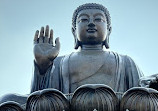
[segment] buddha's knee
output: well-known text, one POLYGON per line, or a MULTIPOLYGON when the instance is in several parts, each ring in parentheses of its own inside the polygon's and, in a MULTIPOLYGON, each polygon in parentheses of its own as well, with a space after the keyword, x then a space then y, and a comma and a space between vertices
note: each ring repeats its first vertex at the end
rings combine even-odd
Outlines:
POLYGON ((130 111, 158 111, 158 91, 155 90, 150 88, 143 88, 139 87, 141 88, 133 88, 125 92, 121 101, 120 107, 120 111, 127 111, 125 110, 130 111))
POLYGON ((34 92, 31 94, 30 95, 28 98, 26 106, 26 111, 69 111, 69 102, 64 94, 63 94, 59 91, 55 89, 45 89, 43 90, 34 92))
POLYGON ((7 94, 3 96, 0 98, 0 104, 1 104, 8 101, 14 101, 20 104, 21 105, 27 104, 26 103, 27 99, 27 95, 11 94, 7 94))
POLYGON ((75 92, 72 98, 71 103, 71 110, 74 111, 118 111, 119 107, 119 102, 117 97, 113 90, 109 87, 104 85, 98 84, 95 85, 91 84, 87 84, 89 85, 85 85, 78 88, 75 92))

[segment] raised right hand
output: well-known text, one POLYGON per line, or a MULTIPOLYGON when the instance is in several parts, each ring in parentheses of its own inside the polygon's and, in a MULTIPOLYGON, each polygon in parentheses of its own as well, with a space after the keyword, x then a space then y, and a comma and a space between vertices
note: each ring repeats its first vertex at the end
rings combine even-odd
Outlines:
POLYGON ((53 31, 51 28, 50 32, 50 36, 49 33, 49 26, 47 25, 45 30, 44 32, 44 27, 41 27, 40 33, 40 35, 38 30, 37 30, 34 37, 34 51, 35 61, 39 67, 42 72, 46 70, 53 62, 54 59, 58 56, 60 48, 60 45, 59 38, 56 38, 55 43, 55 45, 53 45, 53 31))

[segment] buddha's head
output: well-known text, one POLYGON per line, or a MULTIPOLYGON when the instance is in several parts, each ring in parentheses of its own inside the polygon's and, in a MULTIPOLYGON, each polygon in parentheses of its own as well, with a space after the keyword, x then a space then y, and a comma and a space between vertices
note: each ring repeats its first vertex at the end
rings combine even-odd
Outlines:
POLYGON ((109 46, 109 36, 111 32, 111 21, 109 11, 103 6, 99 4, 93 3, 88 3, 83 5, 82 5, 77 8, 74 12, 72 19, 72 32, 74 36, 75 40, 75 49, 78 49, 79 46, 86 45, 96 45, 100 44, 105 45, 105 46, 108 50, 109 46))

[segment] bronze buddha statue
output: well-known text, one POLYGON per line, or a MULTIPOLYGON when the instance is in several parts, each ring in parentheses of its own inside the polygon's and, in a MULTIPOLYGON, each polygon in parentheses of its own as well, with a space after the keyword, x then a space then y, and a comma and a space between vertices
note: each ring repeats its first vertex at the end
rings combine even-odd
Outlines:
MULTIPOLYGON (((35 57, 34 64, 34 74, 31 89, 31 93, 37 94, 41 91, 38 90, 44 90, 48 88, 52 88, 58 90, 59 92, 58 94, 62 93, 68 95, 73 94, 76 89, 83 85, 90 84, 86 87, 91 87, 96 85, 96 87, 100 87, 100 84, 107 85, 103 88, 107 91, 112 91, 106 95, 122 94, 131 88, 136 87, 143 86, 151 87, 157 85, 157 75, 153 76, 153 78, 145 79, 140 80, 143 75, 133 60, 129 56, 125 55, 121 55, 115 52, 107 50, 109 47, 109 37, 112 30, 111 24, 111 20, 109 12, 105 7, 99 4, 93 3, 88 3, 80 6, 75 10, 72 19, 72 32, 74 37, 75 43, 75 49, 79 49, 77 51, 65 56, 58 56, 60 48, 60 43, 59 38, 56 38, 54 46, 53 41, 53 29, 49 30, 49 26, 46 26, 46 28, 42 27, 40 31, 36 31, 34 39, 34 53, 35 57), (110 87, 110 89, 106 87, 110 87)), ((26 97, 13 95, 6 95, 0 100, 3 102, 11 99, 21 104, 26 103, 26 97), (20 101, 22 97, 23 98, 23 102, 20 101)), ((75 92, 72 98, 77 97, 75 92)), ((102 94, 101 92, 96 94, 102 94)), ((120 97, 117 99, 121 99, 121 95, 120 97)), ((88 91, 87 89, 83 91, 88 91)), ((94 92, 93 95, 96 96, 94 92)), ((83 93, 87 94, 86 92, 83 93)), ((49 91, 52 92, 52 90, 49 91)))
POLYGON ((32 86, 32 92, 43 89, 48 88, 54 88, 59 90, 66 94, 69 93, 74 93, 75 89, 82 85, 87 84, 104 84, 110 86, 114 91, 119 92, 124 92, 130 88, 140 85, 138 83, 139 79, 143 76, 141 72, 137 66, 130 57, 124 55, 120 55, 114 52, 110 51, 104 50, 104 45, 108 50, 109 46, 109 38, 111 31, 111 24, 110 15, 108 11, 104 6, 97 4, 84 4, 76 9, 73 15, 72 24, 72 32, 74 36, 75 42, 75 49, 81 48, 78 51, 66 56, 60 57, 57 56, 59 52, 60 47, 60 43, 58 37, 56 40, 56 45, 52 47, 52 29, 50 32, 50 38, 49 35, 49 27, 47 26, 45 32, 43 27, 42 27, 39 35, 39 31, 36 32, 34 41, 35 45, 34 47, 35 61, 35 69, 33 81, 32 86))

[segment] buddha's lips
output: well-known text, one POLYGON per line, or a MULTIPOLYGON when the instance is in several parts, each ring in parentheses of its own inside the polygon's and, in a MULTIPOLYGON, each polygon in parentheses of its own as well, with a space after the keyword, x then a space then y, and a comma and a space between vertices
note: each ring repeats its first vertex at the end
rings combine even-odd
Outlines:
POLYGON ((88 30, 87 28, 87 32, 92 33, 96 32, 97 30, 93 28, 89 28, 88 30))

